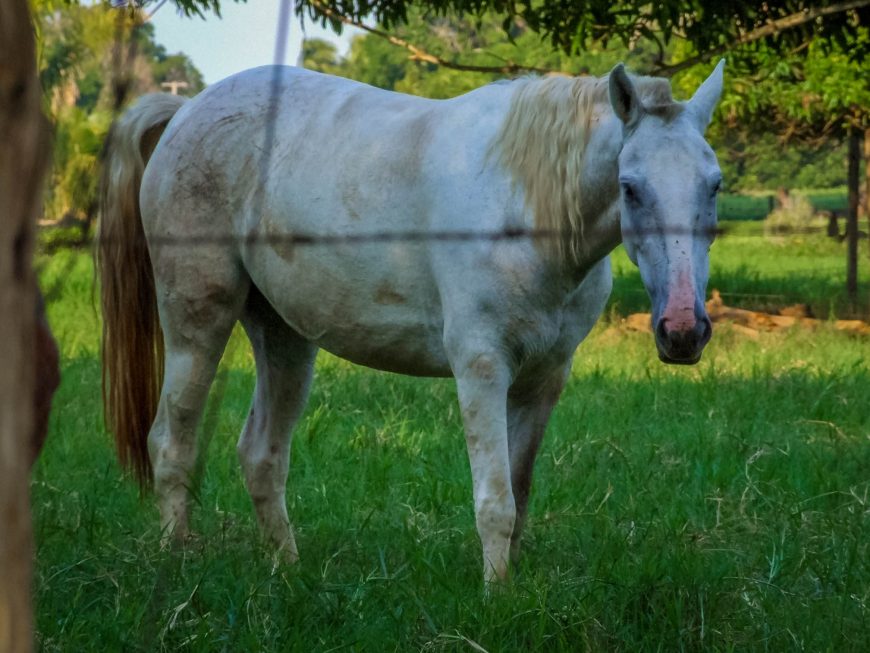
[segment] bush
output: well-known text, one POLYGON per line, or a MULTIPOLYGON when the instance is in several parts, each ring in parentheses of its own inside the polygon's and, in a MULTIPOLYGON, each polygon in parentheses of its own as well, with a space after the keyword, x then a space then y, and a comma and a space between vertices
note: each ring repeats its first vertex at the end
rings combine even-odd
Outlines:
POLYGON ((814 207, 806 197, 802 195, 795 194, 787 197, 783 204, 768 215, 764 222, 765 234, 770 235, 778 235, 806 230, 813 226, 815 213, 814 207))
POLYGON ((41 253, 50 254, 62 249, 72 249, 88 247, 93 236, 93 227, 87 230, 87 226, 83 222, 79 224, 69 224, 62 226, 44 228, 37 230, 37 251, 41 253))
POLYGON ((785 212, 774 217, 774 222, 788 220, 785 214, 795 214, 791 218, 800 221, 807 219, 806 211, 815 212, 823 211, 841 213, 847 209, 848 197, 844 187, 826 189, 796 189, 786 202, 790 205, 776 209, 776 202, 773 193, 752 195, 732 194, 720 194, 716 204, 719 220, 755 221, 762 220, 781 210, 785 212), (799 206, 795 205, 796 198, 800 198, 799 206))

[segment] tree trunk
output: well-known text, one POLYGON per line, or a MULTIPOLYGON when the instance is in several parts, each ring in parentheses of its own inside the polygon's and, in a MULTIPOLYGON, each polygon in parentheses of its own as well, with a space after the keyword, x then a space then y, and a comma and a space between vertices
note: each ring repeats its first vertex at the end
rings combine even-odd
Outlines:
POLYGON ((848 133, 848 206, 846 225, 847 249, 847 290, 850 301, 856 304, 858 297, 858 279, 857 275, 858 261, 858 214, 860 185, 859 172, 859 166, 861 155, 861 147, 862 133, 856 126, 850 126, 848 133))
POLYGON ((41 113, 40 93, 36 76, 33 32, 26 0, 0 0, 0 168, 0 519, 0 653, 26 653, 32 649, 31 566, 32 552, 28 481, 35 378, 34 358, 35 306, 35 285, 31 265, 35 218, 41 192, 48 142, 48 127, 41 113))
POLYGON ((868 249, 870 249, 870 127, 864 131, 863 158, 865 167, 864 184, 864 200, 863 209, 865 220, 867 221, 868 249))

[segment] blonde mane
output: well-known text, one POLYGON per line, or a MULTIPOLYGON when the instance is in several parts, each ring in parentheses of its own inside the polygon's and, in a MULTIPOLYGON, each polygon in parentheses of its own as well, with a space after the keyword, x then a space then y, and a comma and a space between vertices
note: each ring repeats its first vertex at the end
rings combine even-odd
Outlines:
MULTIPOLYGON (((492 145, 501 162, 511 174, 514 182, 523 188, 527 207, 532 211, 536 230, 559 235, 538 239, 545 251, 559 260, 576 263, 580 259, 584 222, 582 211, 584 189, 581 184, 585 151, 589 141, 595 106, 604 103, 609 107, 608 77, 583 77, 575 78, 555 76, 521 80, 512 98, 509 111, 492 145)), ((669 119, 681 113, 683 106, 673 101, 669 81, 661 78, 631 77, 646 112, 669 119)))

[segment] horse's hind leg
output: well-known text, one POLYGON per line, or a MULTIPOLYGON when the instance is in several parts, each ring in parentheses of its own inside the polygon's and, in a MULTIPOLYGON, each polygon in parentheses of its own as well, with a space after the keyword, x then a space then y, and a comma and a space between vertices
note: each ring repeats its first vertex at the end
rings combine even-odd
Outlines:
POLYGON ((220 358, 243 308, 249 282, 240 270, 230 263, 217 265, 223 261, 216 257, 183 256, 157 248, 153 256, 161 323, 165 344, 165 375, 156 415, 148 437, 148 446, 154 474, 154 487, 160 513, 164 538, 183 539, 188 533, 188 498, 197 452, 196 432, 220 358), (207 260, 210 268, 204 269, 199 260, 207 260))
POLYGON ((293 562, 299 557, 287 512, 285 496, 289 466, 291 433, 304 408, 308 395, 317 348, 302 338, 277 314, 255 287, 251 289, 242 322, 253 346, 257 372, 256 388, 251 410, 238 444, 239 459, 261 531, 286 561, 293 562))

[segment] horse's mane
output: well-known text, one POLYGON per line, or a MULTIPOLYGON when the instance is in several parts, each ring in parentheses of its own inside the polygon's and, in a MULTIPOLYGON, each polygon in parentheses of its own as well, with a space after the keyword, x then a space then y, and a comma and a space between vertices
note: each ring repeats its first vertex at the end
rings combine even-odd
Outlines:
MULTIPOLYGON (((493 145, 502 164, 510 171, 514 181, 523 187, 528 208, 532 211, 536 230, 562 234, 558 237, 545 237, 540 240, 548 252, 564 260, 578 261, 583 232, 582 193, 581 183, 584 154, 589 141, 591 123, 596 105, 609 104, 608 77, 555 77, 518 79, 509 110, 493 145)), ((669 81, 661 78, 632 76, 632 82, 647 112, 669 120, 682 112, 683 106, 673 100, 669 81)))

